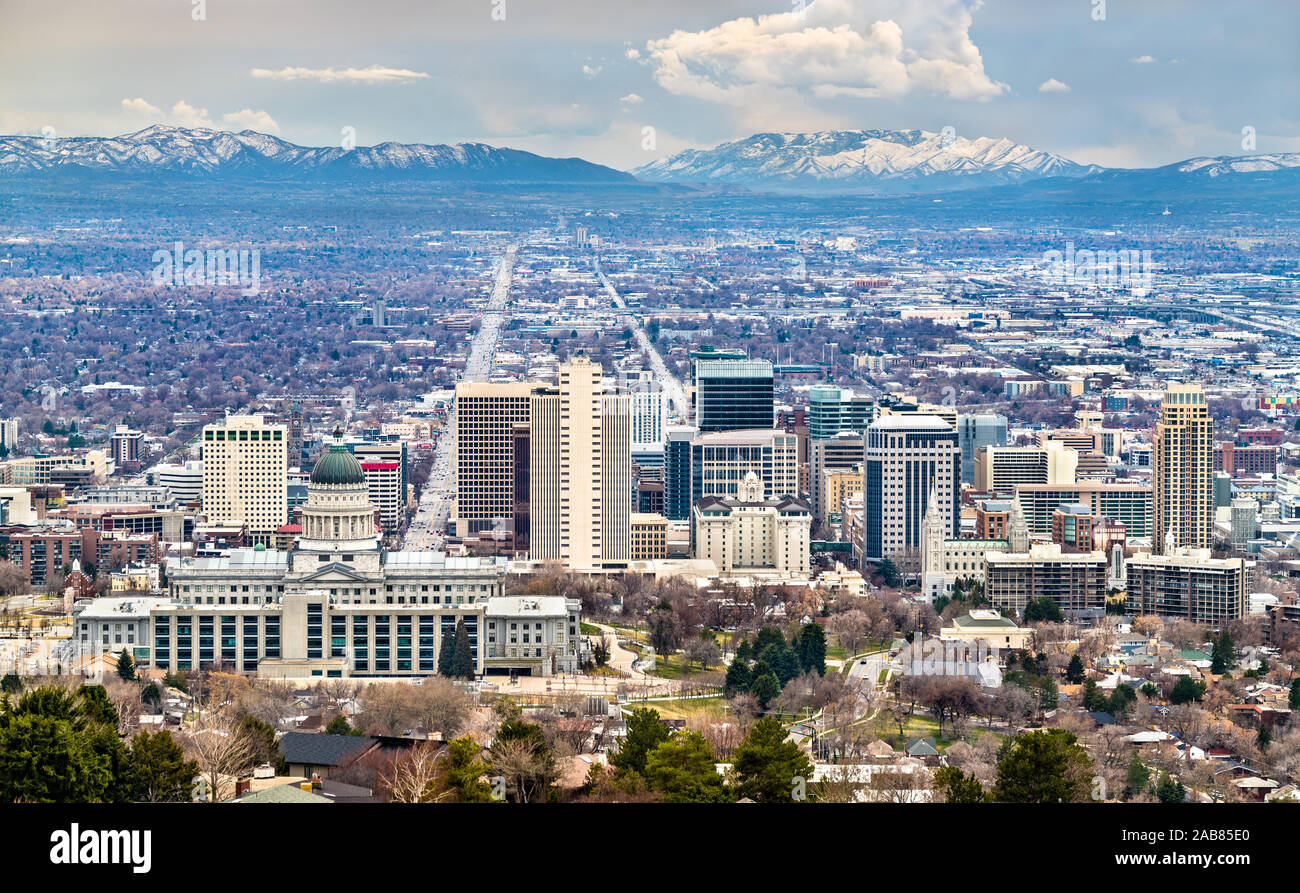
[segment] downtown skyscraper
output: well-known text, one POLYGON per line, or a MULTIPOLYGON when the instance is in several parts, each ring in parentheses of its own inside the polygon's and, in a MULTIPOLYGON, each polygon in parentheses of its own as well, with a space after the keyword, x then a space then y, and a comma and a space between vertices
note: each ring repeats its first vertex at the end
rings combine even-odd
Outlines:
POLYGON ((1154 554, 1167 554, 1177 548, 1211 548, 1214 511, 1213 484, 1213 424, 1204 392, 1199 385, 1173 384, 1166 390, 1154 436, 1153 463, 1153 506, 1152 545, 1154 554))

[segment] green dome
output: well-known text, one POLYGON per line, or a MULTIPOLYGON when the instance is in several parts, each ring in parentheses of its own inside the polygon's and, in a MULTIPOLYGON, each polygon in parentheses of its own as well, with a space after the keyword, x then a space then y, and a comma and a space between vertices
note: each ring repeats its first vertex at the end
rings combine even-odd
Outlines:
POLYGON ((314 484, 333 485, 349 485, 362 484, 366 481, 360 463, 342 444, 334 443, 328 449, 317 461, 312 470, 309 481, 314 484))

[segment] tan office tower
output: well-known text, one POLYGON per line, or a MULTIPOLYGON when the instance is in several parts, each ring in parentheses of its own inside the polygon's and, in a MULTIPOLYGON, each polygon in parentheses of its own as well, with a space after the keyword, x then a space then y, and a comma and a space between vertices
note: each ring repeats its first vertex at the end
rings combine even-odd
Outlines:
POLYGON ((1212 526, 1214 514, 1213 483, 1213 425, 1204 393, 1199 385, 1171 385, 1164 396, 1154 436, 1153 459, 1153 506, 1152 545, 1154 554, 1166 554, 1172 548, 1210 548, 1212 544, 1212 526))
POLYGON ((631 395, 602 383, 600 366, 580 356, 559 367, 557 386, 536 389, 531 402, 530 449, 530 557, 535 560, 557 560, 572 570, 583 571, 624 564, 630 559, 631 474, 631 395))
POLYGON ((267 423, 262 415, 231 415, 220 422, 204 426, 202 443, 202 507, 210 523, 222 525, 246 525, 253 542, 271 546, 276 530, 287 522, 288 509, 286 464, 287 429, 285 425, 267 423))
POLYGON ((525 382, 496 383, 482 382, 461 382, 456 385, 456 505, 455 514, 456 534, 461 537, 471 536, 481 531, 511 527, 515 509, 513 425, 529 423, 531 394, 537 384, 525 382))

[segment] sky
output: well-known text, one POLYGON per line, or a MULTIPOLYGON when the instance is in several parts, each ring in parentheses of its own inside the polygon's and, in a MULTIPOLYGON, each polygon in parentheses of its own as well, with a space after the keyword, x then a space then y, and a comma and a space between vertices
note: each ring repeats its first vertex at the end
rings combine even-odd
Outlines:
POLYGON ((954 130, 960 137, 1002 137, 1084 162, 1117 167, 1151 167, 1195 156, 1300 151, 1300 3, 1280 0, 638 0, 124 0, 0 0, 0 134, 115 136, 158 124, 260 130, 303 145, 482 142, 631 168, 687 148, 705 148, 757 132, 844 129, 954 130))

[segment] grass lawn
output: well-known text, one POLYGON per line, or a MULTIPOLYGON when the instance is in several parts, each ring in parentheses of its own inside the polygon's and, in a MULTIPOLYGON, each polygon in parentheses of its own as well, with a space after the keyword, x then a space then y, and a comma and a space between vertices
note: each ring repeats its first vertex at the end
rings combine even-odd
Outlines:
POLYGON ((601 634, 600 628, 592 624, 585 622, 580 622, 580 631, 583 636, 596 636, 601 634))
POLYGON ((700 675, 703 671, 699 669, 697 665, 692 664, 688 667, 684 656, 675 654, 666 656, 662 655, 656 655, 656 664, 654 675, 660 678, 669 679, 681 679, 700 675))
POLYGON ((727 715, 725 699, 721 697, 711 698, 678 699, 644 702, 630 699, 624 706, 630 709, 646 707, 656 710, 663 719, 688 719, 693 715, 704 714, 717 717, 723 717, 727 715))
MULTIPOLYGON (((904 737, 908 739, 929 737, 934 739, 938 749, 942 751, 952 744, 962 740, 962 736, 953 736, 950 724, 946 722, 944 728, 945 735, 940 737, 938 733, 938 721, 931 715, 917 712, 908 717, 904 729, 904 737)), ((968 721, 963 727, 964 740, 969 744, 973 745, 986 735, 992 735, 998 742, 1005 738, 1002 734, 988 730, 974 721, 968 721)), ((892 745, 897 745, 898 726, 881 715, 872 722, 877 735, 892 745)))

